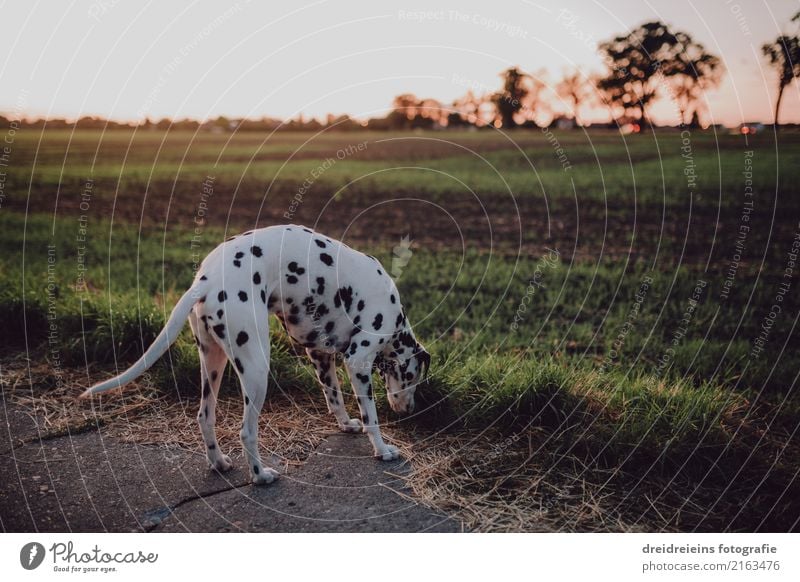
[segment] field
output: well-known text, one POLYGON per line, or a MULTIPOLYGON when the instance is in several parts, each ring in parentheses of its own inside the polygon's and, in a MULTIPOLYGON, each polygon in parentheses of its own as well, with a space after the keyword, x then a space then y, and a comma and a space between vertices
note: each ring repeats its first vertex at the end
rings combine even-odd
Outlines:
MULTIPOLYGON (((789 531, 800 521, 797 372, 798 252, 800 248, 800 134, 739 136, 659 130, 654 134, 622 136, 615 132, 491 132, 222 134, 150 131, 27 131, 16 133, 2 178, 0 323, 7 371, 26 357, 55 394, 71 394, 136 359, 160 330, 174 302, 191 281, 198 260, 227 236, 250 228, 285 222, 305 224, 378 257, 395 278, 416 333, 434 355, 429 382, 420 389, 420 413, 401 420, 381 406, 388 432, 412 444, 412 488, 433 506, 456 512, 471 528, 497 530, 789 531)), ((152 384, 166 398, 197 399, 197 357, 188 331, 151 373, 152 384)), ((322 402, 309 370, 274 324, 273 393, 302 394, 322 402)), ((222 389, 233 399, 238 391, 230 377, 222 389)))

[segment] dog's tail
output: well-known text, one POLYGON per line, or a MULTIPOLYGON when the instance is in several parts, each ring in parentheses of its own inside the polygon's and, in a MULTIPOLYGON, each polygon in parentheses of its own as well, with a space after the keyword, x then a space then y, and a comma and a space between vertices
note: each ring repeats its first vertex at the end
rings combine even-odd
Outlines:
POLYGON ((177 338, 192 308, 202 296, 206 294, 208 284, 207 280, 198 279, 184 294, 173 309, 165 326, 155 340, 138 361, 125 371, 117 376, 103 382, 96 384, 81 394, 80 398, 88 398, 95 394, 121 387, 137 378, 152 366, 167 350, 177 338))

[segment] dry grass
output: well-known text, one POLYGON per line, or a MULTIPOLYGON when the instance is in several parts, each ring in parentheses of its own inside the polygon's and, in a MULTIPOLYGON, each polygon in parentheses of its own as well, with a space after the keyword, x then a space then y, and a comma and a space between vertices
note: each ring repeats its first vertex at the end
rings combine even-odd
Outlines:
MULTIPOLYGON (((42 439, 98 429, 125 442, 149 445, 171 445, 198 452, 205 450, 195 417, 200 399, 174 398, 166 396, 144 377, 132 383, 124 391, 113 391, 86 401, 77 398, 87 385, 86 374, 74 369, 62 369, 56 374, 51 366, 44 364, 29 365, 26 358, 5 359, 0 367, 0 383, 6 399, 37 418, 42 439)), ((272 392, 263 410, 266 419, 259 434, 261 447, 290 464, 300 464, 336 427, 322 404, 304 392, 292 393, 272 392)), ((221 393, 217 409, 217 435, 223 449, 238 450, 243 402, 238 394, 221 393)))
POLYGON ((576 478, 577 472, 542 465, 532 454, 537 432, 531 431, 527 442, 516 442, 505 447, 496 445, 505 441, 501 435, 476 434, 440 435, 432 439, 425 439, 413 447, 405 446, 404 450, 411 450, 411 473, 400 476, 412 491, 414 500, 434 509, 451 514, 469 530, 481 532, 620 531, 635 531, 645 529, 626 522, 624 517, 609 511, 613 506, 612 494, 586 478, 576 478))
MULTIPOLYGON (((722 498, 720 481, 706 482, 700 491, 694 490, 692 480, 674 473, 661 474, 656 470, 640 474, 626 474, 620 467, 604 468, 574 452, 563 454, 556 434, 534 425, 511 436, 489 431, 430 433, 404 425, 383 430, 388 440, 400 448, 411 472, 399 476, 411 490, 414 501, 446 513, 461 521, 466 530, 485 532, 600 531, 690 531, 694 529, 721 531, 731 528, 731 520, 754 485, 744 481, 722 498)), ((178 446, 201 455, 204 449, 195 418, 199 399, 166 396, 145 380, 134 384, 127 389, 85 402, 76 398, 86 385, 86 371, 67 369, 55 371, 47 365, 31 365, 22 357, 0 363, 0 385, 5 399, 38 418, 41 438, 98 429, 113 437, 136 444, 178 446)), ((299 390, 288 393, 272 390, 265 405, 260 434, 261 447, 288 464, 300 465, 336 427, 321 398, 299 390)), ((242 408, 240 395, 222 392, 218 406, 217 432, 223 449, 238 451, 242 408)), ((753 509, 749 524, 760 520, 762 498, 749 500, 753 509)), ((732 527, 741 530, 748 520, 732 527)))

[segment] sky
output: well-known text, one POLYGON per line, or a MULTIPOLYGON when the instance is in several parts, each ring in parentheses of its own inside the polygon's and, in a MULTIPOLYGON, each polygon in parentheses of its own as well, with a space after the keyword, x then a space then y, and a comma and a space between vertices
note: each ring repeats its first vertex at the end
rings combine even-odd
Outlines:
MULTIPOLYGON (((744 121, 772 122, 778 77, 761 56, 760 45, 792 29, 791 16, 800 10, 800 0, 668 0, 548 1, 544 0, 368 2, 321 0, 291 2, 223 1, 168 2, 120 0, 11 1, 0 3, 6 51, 0 57, 0 112, 11 116, 75 118, 90 115, 126 121, 163 118, 268 117, 287 119, 299 116, 324 118, 327 113, 348 114, 362 119, 386 114, 395 95, 407 92, 448 103, 471 89, 478 94, 500 88, 500 70, 516 65, 553 86, 564 72, 577 67, 586 74, 604 70, 596 43, 624 33, 642 22, 659 19, 691 36, 721 58, 727 72, 720 87, 707 94, 708 121, 733 126, 744 121)), ((785 89, 780 121, 800 123, 800 88, 796 82, 785 89)), ((664 98, 650 112, 658 123, 678 123, 674 105, 664 98)), ((603 109, 581 111, 583 117, 601 119, 607 113, 603 109)))

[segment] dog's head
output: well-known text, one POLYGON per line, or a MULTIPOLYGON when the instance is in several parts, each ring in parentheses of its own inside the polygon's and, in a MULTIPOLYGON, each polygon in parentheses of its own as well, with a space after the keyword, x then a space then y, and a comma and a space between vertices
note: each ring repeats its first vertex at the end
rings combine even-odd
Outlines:
POLYGON ((402 349, 399 353, 393 350, 387 354, 381 354, 375 362, 375 366, 383 379, 387 390, 387 398, 391 407, 395 412, 409 414, 413 412, 415 406, 414 395, 418 385, 426 379, 430 364, 431 357, 421 344, 415 341, 412 349, 402 349))

